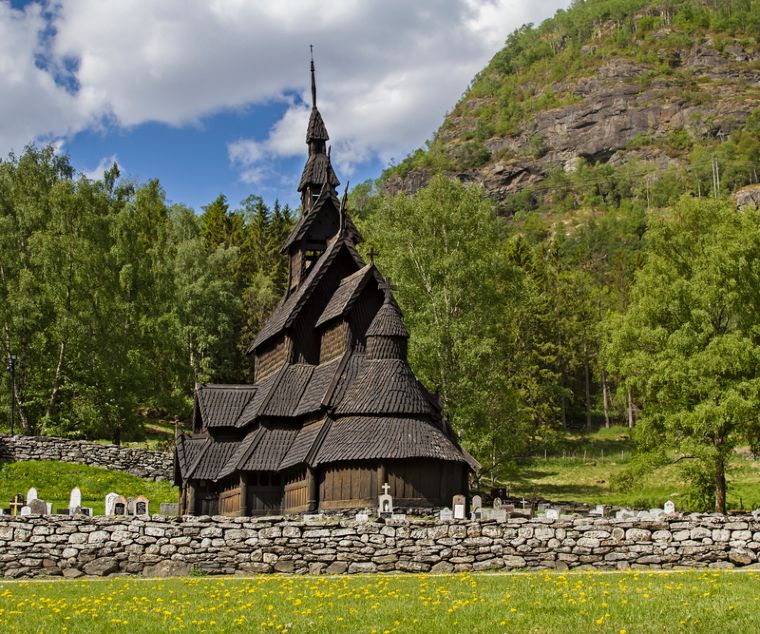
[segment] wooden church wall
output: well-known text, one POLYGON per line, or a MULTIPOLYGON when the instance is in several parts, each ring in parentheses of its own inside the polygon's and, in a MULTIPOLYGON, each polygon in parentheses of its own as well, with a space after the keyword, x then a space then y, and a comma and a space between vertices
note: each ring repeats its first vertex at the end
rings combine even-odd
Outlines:
POLYGON ((322 278, 318 289, 312 293, 306 305, 296 320, 293 338, 296 343, 293 362, 302 363, 318 364, 321 345, 321 338, 314 328, 325 307, 337 288, 341 280, 357 270, 357 265, 344 250, 336 258, 322 278))
POLYGON ((366 461, 359 462, 346 462, 330 464, 320 468, 319 481, 319 508, 327 510, 345 507, 358 507, 376 504, 378 493, 378 470, 376 462, 366 461))
POLYGON ((283 501, 283 488, 282 475, 277 472, 260 471, 247 474, 246 499, 246 511, 249 516, 279 514, 281 510, 283 501))
POLYGON ((322 333, 319 363, 324 363, 339 356, 344 353, 347 348, 348 338, 348 325, 344 319, 338 319, 324 329, 322 333))
POLYGON ((349 315, 349 320, 352 336, 352 341, 353 349, 360 352, 364 351, 366 347, 365 334, 381 305, 383 301, 383 294, 369 282, 357 300, 349 315))
POLYGON ((261 351, 256 353, 255 366, 255 381, 259 381, 278 369, 289 359, 292 348, 290 336, 283 333, 276 337, 265 345, 261 351))

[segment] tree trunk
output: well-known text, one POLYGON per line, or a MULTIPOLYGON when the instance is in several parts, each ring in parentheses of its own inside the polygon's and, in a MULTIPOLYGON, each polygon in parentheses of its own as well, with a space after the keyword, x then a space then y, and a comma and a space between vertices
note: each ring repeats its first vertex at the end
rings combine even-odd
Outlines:
POLYGON ((726 488, 725 465, 723 456, 719 454, 715 463, 715 512, 717 513, 726 514, 726 488))
POLYGON ((627 390, 627 407, 628 425, 629 429, 634 427, 634 423, 633 408, 632 397, 630 387, 627 390))
POLYGON ((603 397, 603 402, 605 425, 606 429, 610 427, 609 407, 609 398, 607 382, 606 377, 606 372, 604 368, 602 368, 601 373, 601 378, 603 397))
POLYGON ((590 375, 588 354, 586 353, 584 356, 585 390, 585 399, 586 421, 586 429, 590 432, 592 425, 591 407, 590 390, 590 375))

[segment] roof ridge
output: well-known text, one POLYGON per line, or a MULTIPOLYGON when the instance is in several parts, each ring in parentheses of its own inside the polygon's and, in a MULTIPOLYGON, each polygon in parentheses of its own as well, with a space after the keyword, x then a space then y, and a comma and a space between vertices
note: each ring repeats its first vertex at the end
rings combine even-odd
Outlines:
POLYGON ((333 423, 332 418, 328 416, 325 419, 321 429, 319 431, 311 447, 305 456, 304 461, 307 465, 312 466, 317 455, 333 423))

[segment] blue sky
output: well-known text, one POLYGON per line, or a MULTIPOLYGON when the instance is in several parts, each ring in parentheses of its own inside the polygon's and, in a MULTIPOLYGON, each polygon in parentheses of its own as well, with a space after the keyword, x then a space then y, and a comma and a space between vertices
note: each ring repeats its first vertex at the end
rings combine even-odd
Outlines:
POLYGON ((291 0, 274 3, 257 0, 0 0, 0 157, 29 143, 55 143, 84 174, 97 178, 115 159, 125 177, 141 181, 158 177, 171 201, 199 208, 223 192, 234 206, 250 193, 297 204, 295 189, 305 155, 304 135, 309 106, 308 44, 315 44, 319 104, 332 138, 334 164, 341 181, 356 184, 377 176, 391 159, 400 160, 430 137, 476 73, 502 45, 507 35, 525 22, 538 22, 569 4, 569 0, 351 0, 291 0))

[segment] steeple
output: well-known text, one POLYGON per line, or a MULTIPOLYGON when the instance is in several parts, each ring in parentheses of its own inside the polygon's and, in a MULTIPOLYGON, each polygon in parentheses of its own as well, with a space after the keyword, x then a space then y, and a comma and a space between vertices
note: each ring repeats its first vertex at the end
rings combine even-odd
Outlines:
POLYGON ((310 46, 311 54, 310 66, 311 82, 312 108, 306 134, 306 142, 308 146, 308 156, 297 191, 301 194, 303 215, 308 214, 325 185, 333 189, 340 184, 331 165, 329 153, 326 144, 329 139, 327 130, 317 106, 317 95, 314 60, 313 55, 313 46, 310 46))

